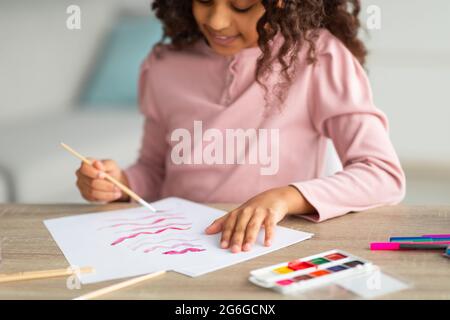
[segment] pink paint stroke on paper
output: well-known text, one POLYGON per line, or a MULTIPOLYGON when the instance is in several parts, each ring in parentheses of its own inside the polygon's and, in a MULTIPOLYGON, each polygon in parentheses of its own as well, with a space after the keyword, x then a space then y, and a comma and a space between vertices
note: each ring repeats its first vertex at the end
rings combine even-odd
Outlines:
POLYGON ((140 235, 146 234, 150 235, 154 234, 158 234, 168 230, 189 230, 190 228, 191 227, 185 228, 172 227, 168 227, 156 231, 154 232, 140 232, 132 234, 127 236, 121 237, 114 241, 111 245, 112 246, 116 245, 128 239, 131 239, 136 237, 140 235))
POLYGON ((185 219, 185 217, 183 217, 177 216, 179 217, 174 217, 160 218, 150 223, 120 223, 107 226, 99 228, 98 230, 102 230, 108 228, 113 228, 123 226, 149 226, 162 222, 166 220, 181 219, 185 219))
POLYGON ((171 224, 159 225, 146 227, 129 229, 130 230, 124 230, 118 231, 115 233, 132 232, 136 231, 152 229, 169 227, 178 226, 190 226, 193 224, 191 223, 169 223, 171 224))
POLYGON ((187 248, 180 251, 173 251, 175 250, 163 252, 163 254, 173 255, 180 254, 184 254, 188 252, 199 252, 207 250, 205 249, 191 248, 187 248))
POLYGON ((178 216, 181 214, 179 213, 167 213, 165 214, 154 214, 141 217, 133 218, 120 218, 108 219, 108 221, 112 222, 117 221, 115 222, 122 221, 137 221, 142 220, 155 218, 162 217, 169 217, 178 216))
POLYGON ((166 239, 156 242, 144 242, 148 240, 146 239, 144 239, 136 241, 135 244, 136 246, 132 248, 134 251, 138 249, 143 246, 159 244, 171 241, 183 241, 192 242, 201 240, 199 239, 186 239, 168 238, 170 239, 166 239), (139 243, 140 242, 142 243, 139 243))
POLYGON ((183 246, 197 247, 201 247, 201 245, 192 244, 190 243, 180 243, 170 246, 164 246, 160 245, 149 248, 144 250, 143 252, 146 253, 151 252, 157 249, 164 248, 169 249, 178 247, 183 246))

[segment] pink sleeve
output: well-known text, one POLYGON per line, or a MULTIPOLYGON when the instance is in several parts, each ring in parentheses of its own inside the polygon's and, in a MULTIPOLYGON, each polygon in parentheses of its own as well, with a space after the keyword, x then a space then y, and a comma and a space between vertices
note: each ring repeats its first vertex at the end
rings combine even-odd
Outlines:
POLYGON ((318 57, 318 64, 314 67, 310 108, 311 119, 318 133, 333 140, 344 169, 334 175, 308 181, 292 183, 296 187, 317 211, 317 213, 302 216, 312 221, 319 222, 351 212, 365 210, 384 205, 393 205, 399 203, 405 196, 405 177, 398 158, 388 135, 388 121, 385 115, 378 109, 374 105, 369 81, 361 65, 338 39, 331 38, 318 57))
POLYGON ((138 93, 139 106, 141 112, 145 117, 142 140, 138 158, 136 162, 125 170, 131 189, 144 199, 149 201, 153 201, 159 198, 161 187, 165 172, 165 155, 168 146, 165 141, 165 129, 163 124, 163 120, 155 103, 154 94, 152 90, 152 86, 151 69, 150 65, 155 56, 151 55, 141 64, 138 93))

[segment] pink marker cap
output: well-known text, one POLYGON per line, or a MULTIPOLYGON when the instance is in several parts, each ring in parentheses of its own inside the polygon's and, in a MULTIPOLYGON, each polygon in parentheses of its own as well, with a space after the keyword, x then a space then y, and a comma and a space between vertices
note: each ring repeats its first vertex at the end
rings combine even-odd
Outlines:
POLYGON ((400 243, 371 243, 370 245, 370 249, 373 250, 399 250, 400 248, 400 243))

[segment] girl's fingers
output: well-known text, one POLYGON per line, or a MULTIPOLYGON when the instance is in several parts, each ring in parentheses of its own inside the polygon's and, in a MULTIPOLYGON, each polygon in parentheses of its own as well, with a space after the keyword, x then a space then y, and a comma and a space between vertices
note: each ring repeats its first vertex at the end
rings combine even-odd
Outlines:
POLYGON ((97 160, 93 162, 93 166, 97 169, 98 169, 98 173, 96 178, 104 179, 104 173, 106 170, 104 164, 100 161, 97 160))
POLYGON ((102 179, 92 179, 90 183, 91 188, 94 190, 102 191, 107 192, 116 192, 120 193, 120 189, 110 182, 102 179))
POLYGON ((117 164, 114 160, 106 159, 101 161, 103 167, 102 171, 103 170, 107 172, 114 172, 118 170, 119 168, 117 164))
POLYGON ((83 191, 80 192, 82 196, 85 200, 92 202, 95 201, 92 197, 91 199, 91 196, 87 194, 83 191))
POLYGON ((254 213, 253 209, 249 207, 247 207, 242 210, 237 219, 233 232, 231 240, 231 250, 233 253, 237 253, 241 251, 242 249, 242 245, 245 234, 247 227, 248 224, 251 218, 254 213))
POLYGON ((91 201, 90 197, 86 194, 86 190, 80 179, 79 178, 76 182, 76 184, 83 198, 89 201, 91 201))
MULTIPOLYGON (((90 165, 87 164, 83 162, 80 167, 78 171, 80 174, 90 178, 97 178, 99 174, 99 170, 90 165)), ((95 165, 96 160, 91 158, 89 158, 87 159, 91 161, 94 163, 94 167, 95 165)))
POLYGON ((257 210, 253 216, 250 220, 247 226, 244 242, 243 249, 243 251, 248 251, 252 248, 251 247, 255 242, 259 232, 261 228, 267 213, 266 210, 257 210))
POLYGON ((100 161, 93 158, 87 158, 92 164, 92 166, 83 162, 80 167, 76 172, 77 178, 77 185, 80 190, 83 197, 89 201, 96 201, 109 202, 114 201, 122 197, 122 193, 119 188, 110 182, 104 179, 104 173, 108 171, 113 172, 117 171, 118 167, 113 160, 108 160, 100 161))
POLYGON ((223 224, 227 217, 227 215, 225 215, 217 219, 210 225, 205 229, 205 232, 208 234, 215 234, 223 230, 223 224))
POLYGON ((229 247, 230 240, 237 218, 238 211, 231 211, 227 216, 224 222, 223 223, 223 227, 221 239, 221 248, 225 249, 229 247))
POLYGON ((77 185, 82 192, 82 194, 86 196, 90 201, 112 201, 116 200, 122 196, 122 194, 120 190, 112 184, 104 180, 98 179, 81 178, 77 181, 77 185), (99 198, 93 194, 96 192, 100 192, 101 197, 99 198))
POLYGON ((83 163, 80 168, 78 172, 82 175, 91 178, 97 178, 99 173, 99 170, 96 169, 91 166, 84 163, 83 163))
POLYGON ((272 242, 274 235, 276 223, 275 215, 273 213, 269 213, 266 218, 264 223, 265 225, 265 246, 269 246, 273 243, 272 242))
POLYGON ((97 201, 92 195, 90 191, 81 181, 77 181, 77 185, 83 198, 87 200, 88 201, 92 202, 97 201))
POLYGON ((95 190, 93 190, 90 192, 90 196, 95 200, 93 201, 104 201, 109 202, 114 201, 120 198, 121 197, 121 193, 107 192, 95 190))

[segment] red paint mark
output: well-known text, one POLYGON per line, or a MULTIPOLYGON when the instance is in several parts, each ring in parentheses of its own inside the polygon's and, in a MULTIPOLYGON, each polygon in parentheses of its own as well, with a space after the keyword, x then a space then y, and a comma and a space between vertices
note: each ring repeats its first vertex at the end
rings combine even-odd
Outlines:
POLYGON ((314 265, 308 262, 300 261, 291 261, 293 262, 289 262, 288 267, 293 270, 295 271, 297 270, 301 270, 309 268, 314 267, 314 265))
POLYGON ((173 255, 177 254, 184 254, 188 252, 199 252, 207 250, 205 249, 189 248, 187 248, 180 251, 167 251, 162 253, 165 254, 173 255))
POLYGON ((166 239, 156 242, 144 242, 148 240, 145 239, 139 240, 134 243, 138 245, 136 245, 133 249, 134 250, 136 250, 141 247, 145 245, 153 245, 171 241, 186 241, 190 242, 193 241, 197 241, 200 239, 186 239, 168 238, 170 239, 166 239), (139 242, 142 242, 138 244, 137 243, 139 242))
POLYGON ((150 223, 121 223, 115 224, 108 226, 103 227, 97 230, 100 230, 108 228, 112 228, 122 226, 128 226, 126 225, 133 226, 150 226, 166 220, 179 219, 185 219, 185 217, 169 217, 165 218, 160 218, 150 223))
POLYGON ((167 228, 161 229, 154 232, 140 232, 127 236, 121 237, 116 240, 112 243, 111 242, 111 246, 113 246, 122 242, 128 239, 131 239, 143 234, 158 234, 167 230, 173 229, 174 230, 188 230, 191 228, 181 228, 173 227, 169 227, 167 228))
POLYGON ((144 250, 144 253, 147 253, 155 250, 161 248, 165 248, 167 249, 174 248, 182 246, 201 247, 199 246, 201 245, 197 245, 189 243, 180 243, 170 246, 163 246, 161 245, 149 248, 144 250))
POLYGON ((170 213, 165 214, 154 214, 142 217, 134 218, 118 218, 110 219, 107 221, 134 221, 148 219, 160 217, 167 217, 178 216, 181 214, 179 213, 170 213))
POLYGON ((162 225, 152 226, 139 228, 135 228, 133 229, 120 231, 120 232, 135 231, 145 230, 150 229, 161 228, 175 226, 188 226, 193 225, 190 223, 169 223, 171 224, 162 225))

